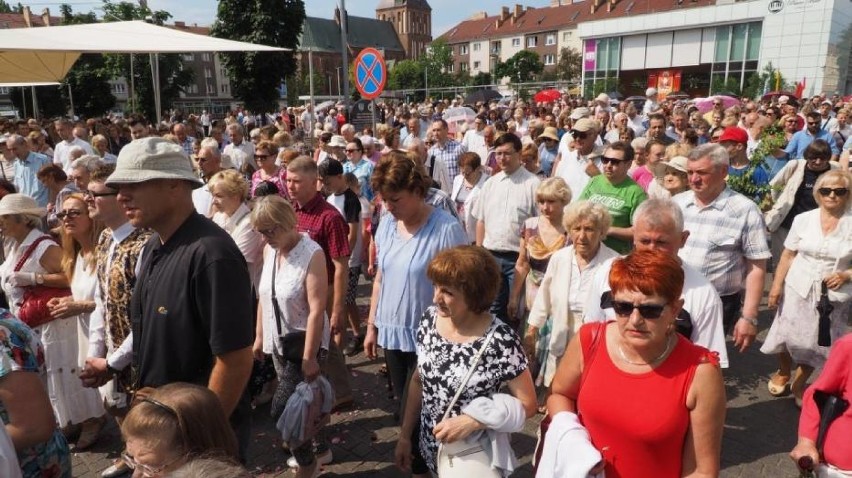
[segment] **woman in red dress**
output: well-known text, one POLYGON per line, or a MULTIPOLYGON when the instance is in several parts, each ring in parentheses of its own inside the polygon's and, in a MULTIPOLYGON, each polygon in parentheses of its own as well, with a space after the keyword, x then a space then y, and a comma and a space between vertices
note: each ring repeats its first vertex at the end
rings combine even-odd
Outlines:
POLYGON ((607 478, 645 478, 715 477, 719 475, 722 431, 725 413, 725 391, 717 357, 706 349, 693 344, 675 332, 675 320, 683 304, 681 297, 684 273, 678 260, 658 251, 643 251, 634 253, 613 263, 609 277, 616 320, 606 323, 584 325, 571 341, 555 376, 547 411, 555 421, 558 413, 576 413, 589 434, 592 445, 601 453, 607 478))

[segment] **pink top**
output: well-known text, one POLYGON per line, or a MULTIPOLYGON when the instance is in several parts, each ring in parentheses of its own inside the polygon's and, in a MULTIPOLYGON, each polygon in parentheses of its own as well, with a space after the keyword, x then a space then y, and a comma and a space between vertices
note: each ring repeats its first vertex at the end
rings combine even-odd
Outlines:
POLYGON ((250 195, 253 199, 255 196, 255 190, 258 184, 265 181, 268 181, 274 184, 278 189, 278 195, 287 199, 289 199, 286 183, 286 168, 282 167, 279 167, 278 172, 269 178, 265 179, 262 178, 262 170, 259 169, 252 174, 250 195))
MULTIPOLYGON (((833 344, 827 361, 820 375, 805 393, 799 424, 798 435, 816 441, 820 418, 820 412, 814 400, 814 391, 819 390, 840 396, 852 404, 852 335, 846 335, 833 344)), ((838 468, 846 470, 852 469, 852 414, 852 405, 845 412, 831 423, 826 434, 823 453, 825 461, 838 468)))
POLYGON ((654 175, 650 172, 646 166, 641 166, 636 168, 631 175, 631 178, 642 187, 643 190, 647 193, 650 182, 654 179, 654 175))

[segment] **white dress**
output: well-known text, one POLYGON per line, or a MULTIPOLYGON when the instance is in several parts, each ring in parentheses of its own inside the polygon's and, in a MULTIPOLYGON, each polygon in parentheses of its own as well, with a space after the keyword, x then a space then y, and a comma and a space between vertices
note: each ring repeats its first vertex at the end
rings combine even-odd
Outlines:
MULTIPOLYGON (((79 378, 80 368, 80 316, 63 319, 58 319, 32 329, 43 344, 45 359, 45 378, 49 397, 58 423, 62 426, 80 423, 88 419, 102 416, 104 411, 101 399, 97 389, 84 388, 79 378)), ((34 228, 21 244, 14 248, 0 268, 0 277, 3 289, 7 296, 12 313, 16 314, 24 293, 24 288, 11 286, 7 281, 19 259, 33 241, 44 234, 34 228)), ((48 272, 40 265, 40 259, 48 248, 57 245, 52 239, 41 242, 22 266, 21 271, 39 273, 43 274, 48 272)), ((75 299, 90 300, 92 296, 78 298, 75 294, 75 299)), ((84 320, 88 323, 88 313, 84 320)))

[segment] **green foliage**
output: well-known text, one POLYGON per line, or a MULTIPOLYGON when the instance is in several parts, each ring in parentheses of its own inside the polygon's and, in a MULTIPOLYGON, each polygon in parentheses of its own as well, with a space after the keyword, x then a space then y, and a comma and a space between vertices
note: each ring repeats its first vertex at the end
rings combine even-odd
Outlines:
POLYGON ((602 93, 607 93, 619 90, 619 79, 616 77, 607 77, 602 79, 599 79, 593 82, 591 89, 586 89, 585 95, 589 98, 593 98, 602 93))
POLYGON ((778 149, 783 147, 787 141, 782 128, 777 125, 771 125, 765 128, 760 138, 760 143, 749 159, 749 165, 745 173, 741 176, 728 176, 727 181, 728 185, 734 190, 753 200, 763 211, 771 207, 770 200, 771 185, 756 185, 752 179, 757 168, 769 169, 765 159, 778 149))
POLYGON ((741 90, 739 80, 733 77, 729 77, 726 82, 722 77, 717 76, 711 80, 710 94, 713 95, 723 91, 733 93, 738 96, 740 96, 741 90))
POLYGON ((486 72, 480 72, 471 78, 471 86, 483 86, 492 84, 492 77, 490 73, 486 72))
POLYGON ((389 73, 388 86, 388 90, 413 89, 423 88, 424 84, 424 65, 420 62, 413 60, 404 60, 395 63, 389 73))
POLYGON ((278 99, 278 88, 282 79, 293 75, 297 69, 294 52, 298 45, 305 18, 305 8, 303 0, 220 0, 216 20, 211 31, 211 35, 221 38, 292 49, 286 52, 233 52, 220 54, 231 79, 231 88, 234 96, 242 100, 247 108, 252 111, 267 111, 277 109, 278 99))
POLYGON ((5 1, 4 0, 0 0, 0 13, 17 13, 19 14, 23 12, 23 6, 19 1, 16 6, 12 6, 5 1))
POLYGON ((452 49, 443 39, 439 39, 431 43, 431 44, 425 55, 422 56, 419 61, 428 74, 428 83, 430 88, 434 88, 455 86, 453 76, 448 71, 453 63, 452 53, 452 49))
POLYGON ((768 86, 768 91, 774 91, 778 90, 785 91, 791 91, 795 90, 795 86, 788 83, 778 69, 775 69, 770 61, 760 73, 752 73, 747 79, 746 84, 742 91, 742 95, 750 98, 757 99, 763 94, 766 86, 768 86))
MULTIPOLYGON (((63 80, 60 90, 64 105, 73 106, 74 114, 84 117, 93 117, 103 115, 115 106, 116 99, 112 92, 108 81, 112 78, 112 71, 107 66, 105 55, 99 54, 82 54, 63 80)), ((96 16, 93 12, 83 13, 74 13, 70 5, 64 4, 60 6, 63 25, 96 23, 98 21, 96 16)))
POLYGON ((521 50, 510 58, 505 62, 499 62, 495 69, 495 77, 500 78, 509 77, 512 82, 516 83, 520 83, 532 81, 536 76, 542 73, 544 66, 538 54, 529 50, 521 50))
MULTIPOLYGON (((300 70, 293 75, 287 78, 287 102, 291 105, 300 104, 299 96, 310 95, 310 88, 309 75, 306 68, 304 71, 300 70)), ((327 77, 314 72, 314 90, 315 94, 326 91, 327 86, 327 77)))
MULTIPOLYGON (((37 105, 39 112, 38 117, 46 118, 61 116, 67 114, 62 98, 59 87, 52 85, 38 86, 34 88, 36 93, 37 105)), ((32 87, 17 87, 10 89, 9 97, 13 105, 19 112, 22 116, 26 113, 26 117, 34 117, 32 109, 32 87)))
POLYGON ((582 58, 582 54, 578 49, 570 47, 563 47, 560 51, 556 70, 559 79, 563 81, 579 81, 581 77, 582 58))

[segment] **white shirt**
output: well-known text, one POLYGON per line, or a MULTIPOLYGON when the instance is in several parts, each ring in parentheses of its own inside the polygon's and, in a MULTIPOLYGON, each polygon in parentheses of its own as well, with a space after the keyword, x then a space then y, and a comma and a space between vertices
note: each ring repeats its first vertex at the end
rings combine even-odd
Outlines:
MULTIPOLYGON (((835 271, 847 269, 852 261, 852 212, 847 211, 840 219, 835 229, 825 236, 822 231, 819 208, 796 215, 784 244, 784 248, 797 252, 785 279, 785 285, 793 290, 803 298, 807 298, 809 293, 816 287, 817 298, 820 290, 818 286, 822 279, 835 271)), ((848 290, 851 286, 847 284, 843 288, 848 290)))
MULTIPOLYGON (((721 299, 712 284, 696 269, 682 262, 682 267, 684 271, 684 283, 682 297, 684 304, 679 319, 685 315, 689 317, 692 326, 691 341, 696 344, 718 353, 721 367, 728 368, 728 359, 723 328, 723 312, 721 299)), ((611 291, 608 280, 613 260, 611 259, 602 265, 596 272, 589 291, 584 309, 584 323, 615 320, 615 313, 611 307, 602 310, 601 305, 602 294, 611 291)))
POLYGON ((236 145, 233 143, 228 144, 223 150, 223 154, 227 154, 230 158, 234 168, 240 171, 243 165, 247 163, 251 165, 256 171, 257 167, 254 156, 255 154, 255 148, 252 142, 243 140, 240 145, 236 145))
POLYGON ((63 140, 56 144, 53 157, 54 163, 60 165, 67 174, 71 172, 70 150, 75 146, 78 146, 85 150, 86 154, 93 155, 94 152, 90 144, 85 141, 75 137, 71 142, 63 140))
POLYGON ((247 263, 250 277, 252 281, 252 285, 256 288, 258 284, 262 262, 262 253, 264 245, 263 239, 261 235, 253 229, 250 219, 250 210, 244 202, 238 208, 229 218, 224 212, 216 212, 212 218, 213 222, 220 226, 230 235, 245 258, 247 263))
POLYGON ((214 212, 212 208, 212 194, 209 189, 207 183, 201 187, 197 188, 192 191, 192 201, 195 208, 198 213, 207 217, 212 217, 214 212))
POLYGON ((511 251, 518 252, 520 248, 520 236, 521 226, 527 218, 537 216, 535 193, 541 181, 539 177, 521 166, 509 176, 504 170, 488 179, 483 186, 479 199, 474 206, 473 217, 484 222, 485 230, 483 245, 486 249, 498 251, 511 251))
POLYGON ((573 149, 566 151, 560 151, 561 159, 557 170, 552 173, 554 177, 558 176, 564 179, 568 185, 572 195, 572 202, 578 198, 589 182, 591 178, 586 172, 586 168, 589 161, 593 161, 599 170, 603 172, 603 166, 600 159, 603 149, 597 147, 588 155, 582 156, 577 149, 573 149))
POLYGON ((466 132, 463 138, 462 143, 468 151, 477 153, 482 158, 487 158, 488 149, 482 132, 478 131, 474 128, 466 132))

